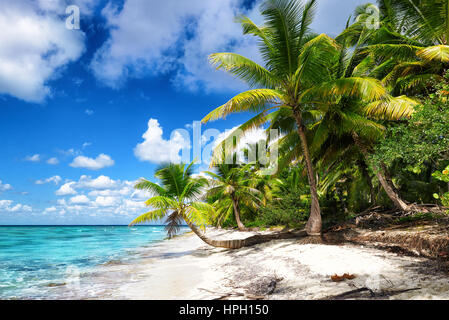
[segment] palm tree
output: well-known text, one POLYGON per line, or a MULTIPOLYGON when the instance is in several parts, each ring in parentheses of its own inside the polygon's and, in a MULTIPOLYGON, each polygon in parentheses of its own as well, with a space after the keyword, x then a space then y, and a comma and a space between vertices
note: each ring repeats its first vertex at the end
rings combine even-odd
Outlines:
POLYGON ((150 192, 153 196, 144 203, 154 209, 138 217, 130 223, 130 226, 155 221, 166 218, 166 229, 170 238, 176 234, 184 221, 198 237, 206 243, 212 246, 232 249, 242 247, 242 240, 217 240, 209 239, 200 229, 204 229, 208 223, 209 217, 214 214, 214 210, 212 206, 206 203, 198 201, 208 183, 207 179, 203 178, 194 178, 192 175, 192 169, 193 163, 188 165, 182 164, 168 164, 161 167, 156 171, 155 176, 160 179, 161 185, 152 182, 142 178, 135 186, 136 189, 150 192))
MULTIPOLYGON (((393 66, 398 60, 390 56, 387 60, 380 63, 376 62, 376 49, 370 54, 366 55, 366 44, 371 49, 376 48, 395 48, 403 46, 409 47, 401 43, 413 41, 400 34, 404 21, 398 26, 397 19, 397 10, 393 10, 395 1, 385 0, 379 0, 382 16, 382 24, 380 29, 376 30, 368 29, 365 23, 366 18, 364 14, 366 6, 361 6, 355 11, 361 13, 354 24, 348 27, 337 39, 343 48, 355 48, 349 52, 349 57, 340 59, 341 63, 337 70, 343 70, 340 76, 355 76, 363 74, 372 77, 384 77, 384 82, 388 82, 388 80, 399 66, 405 65, 393 66), (372 45, 377 41, 385 43, 372 45)), ((384 126, 358 115, 358 120, 351 116, 355 110, 361 110, 360 106, 354 105, 353 101, 347 101, 338 107, 330 109, 331 112, 327 114, 321 124, 325 129, 320 131, 320 135, 315 135, 321 138, 317 141, 324 141, 322 132, 331 131, 338 134, 350 134, 355 144, 364 158, 364 163, 368 162, 369 155, 376 141, 383 137, 384 126), (353 123, 346 121, 351 119, 353 123)), ((379 120, 397 121, 409 118, 418 102, 405 96, 386 99, 361 106, 364 110, 363 114, 379 120)), ((386 177, 387 173, 386 165, 382 163, 379 167, 374 168, 375 174, 386 193, 398 209, 408 211, 414 208, 404 201, 386 177)), ((397 91, 394 87, 390 87, 392 91, 397 91)), ((382 53, 381 57, 386 54, 382 53)))
POLYGON ((291 128, 299 138, 298 144, 302 150, 302 156, 307 172, 311 195, 311 212, 306 228, 309 235, 321 235, 321 213, 317 189, 316 176, 309 149, 310 137, 307 136, 310 130, 311 120, 316 120, 317 111, 323 106, 345 97, 367 101, 379 100, 386 95, 386 91, 378 80, 362 77, 334 78, 333 69, 340 57, 341 48, 334 40, 324 34, 318 35, 311 33, 310 28, 316 7, 316 0, 312 0, 305 3, 293 0, 268 0, 261 5, 261 13, 265 20, 264 26, 258 26, 247 17, 240 17, 239 20, 242 25, 244 33, 259 37, 260 49, 265 67, 243 56, 233 53, 215 53, 210 56, 210 60, 219 69, 223 69, 245 81, 254 88, 236 96, 225 104, 213 111, 203 119, 204 123, 221 118, 235 112, 255 112, 259 114, 238 128, 245 131, 269 122, 278 115, 282 114, 295 122, 295 126, 291 128))
POLYGON ((259 196, 260 192, 256 189, 250 187, 249 185, 251 178, 248 171, 248 166, 242 167, 238 165, 228 164, 218 164, 213 168, 217 172, 206 172, 213 180, 211 186, 207 192, 207 195, 216 199, 214 205, 218 212, 217 219, 219 224, 227 218, 231 212, 233 212, 239 231, 244 231, 247 229, 241 221, 241 212, 242 206, 256 210, 259 206, 260 201, 259 196))

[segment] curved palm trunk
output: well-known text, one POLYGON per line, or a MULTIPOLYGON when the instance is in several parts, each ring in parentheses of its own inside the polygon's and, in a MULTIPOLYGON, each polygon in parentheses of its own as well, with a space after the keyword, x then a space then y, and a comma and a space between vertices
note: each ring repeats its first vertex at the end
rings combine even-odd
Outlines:
MULTIPOLYGON (((385 191, 387 195, 398 209, 405 211, 410 211, 411 206, 407 205, 406 203, 389 183, 380 169, 375 167, 374 170, 377 178, 385 191)), ((357 134, 353 133, 353 137, 356 144, 359 148, 364 156, 366 161, 368 160, 369 153, 367 149, 360 140, 357 134)), ((383 167, 384 171, 385 169, 384 165, 383 167)))
POLYGON ((298 128, 298 133, 300 137, 302 147, 306 164, 307 170, 308 179, 310 187, 311 197, 312 202, 311 207, 311 211, 309 219, 306 225, 306 230, 308 234, 312 236, 321 235, 322 221, 321 217, 321 213, 318 196, 314 170, 310 155, 310 152, 308 146, 307 137, 306 137, 300 116, 296 116, 296 120, 298 128))
POLYGON ((307 231, 288 232, 274 233, 276 234, 258 235, 252 236, 245 239, 231 240, 214 240, 209 238, 194 225, 185 219, 186 222, 193 232, 203 241, 207 244, 216 247, 230 249, 239 249, 245 247, 256 245, 261 243, 265 243, 274 240, 285 239, 289 239, 303 237, 307 235, 307 231))
POLYGON ((235 218, 237 223, 238 229, 241 231, 245 231, 246 229, 246 228, 242 222, 241 222, 239 209, 238 208, 238 203, 234 196, 233 195, 232 200, 233 206, 235 218))
POLYGON ((193 232, 203 241, 207 244, 216 247, 231 249, 238 249, 243 247, 244 245, 244 240, 214 240, 209 238, 200 230, 193 224, 191 223, 186 219, 185 220, 186 222, 193 232))

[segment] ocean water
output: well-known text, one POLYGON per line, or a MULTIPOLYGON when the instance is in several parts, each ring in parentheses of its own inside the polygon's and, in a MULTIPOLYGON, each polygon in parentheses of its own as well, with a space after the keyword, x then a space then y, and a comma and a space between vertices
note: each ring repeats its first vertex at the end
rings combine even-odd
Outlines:
MULTIPOLYGON (((119 264, 136 263, 143 257, 142 253, 151 249, 155 244, 164 240, 167 236, 163 226, 140 226, 131 228, 124 226, 0 226, 0 299, 70 299, 97 298, 94 276, 100 266, 119 264)), ((180 232, 185 232, 188 228, 182 228, 180 232)))

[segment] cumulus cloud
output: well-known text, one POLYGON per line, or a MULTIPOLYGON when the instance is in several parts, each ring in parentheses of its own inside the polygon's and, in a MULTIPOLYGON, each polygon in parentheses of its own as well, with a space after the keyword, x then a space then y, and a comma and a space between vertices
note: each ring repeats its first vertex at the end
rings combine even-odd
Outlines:
POLYGON ((77 194, 77 193, 73 188, 73 184, 74 186, 75 182, 68 182, 60 187, 55 193, 55 194, 59 196, 72 195, 77 194))
POLYGON ((65 18, 62 14, 66 7, 59 1, 53 1, 41 0, 37 2, 22 0, 15 1, 2 1, 0 13, 0 44, 0 94, 6 94, 30 102, 41 102, 52 93, 48 82, 56 77, 61 68, 78 59, 84 51, 85 34, 80 30, 68 30, 65 26, 65 18))
POLYGON ((96 204, 102 207, 111 207, 117 205, 118 201, 119 200, 115 197, 109 196, 108 197, 98 196, 95 201, 96 204))
POLYGON ((90 201, 88 197, 84 195, 79 195, 70 198, 70 203, 75 204, 86 204, 90 203, 90 201))
POLYGON ((14 201, 10 200, 0 200, 0 213, 3 212, 28 212, 32 211, 32 207, 31 207, 27 205, 19 204, 20 203, 15 204, 14 201))
POLYGON ((105 154, 101 154, 95 158, 91 158, 84 156, 80 156, 76 157, 70 165, 71 166, 77 168, 83 168, 91 170, 97 170, 112 166, 114 165, 114 160, 112 160, 110 156, 105 154))
POLYGON ((148 122, 148 130, 143 135, 144 142, 137 145, 134 150, 135 156, 141 161, 147 161, 154 163, 172 162, 176 163, 181 161, 181 157, 179 153, 184 150, 187 151, 190 147, 190 141, 179 132, 181 131, 174 131, 168 141, 163 138, 163 130, 157 119, 150 119, 148 122))
POLYGON ((141 77, 149 73, 154 75, 176 70, 173 80, 175 85, 195 89, 203 85, 207 88, 221 89, 241 87, 241 84, 223 73, 216 72, 207 64, 207 57, 210 53, 224 50, 237 52, 258 59, 256 39, 249 37, 242 37, 241 27, 233 21, 237 14, 243 13, 253 16, 257 10, 246 10, 243 6, 243 0, 217 0, 213 1, 195 0, 186 1, 172 0, 158 1, 136 0, 126 0, 121 9, 109 4, 103 10, 103 14, 110 29, 110 36, 104 44, 95 54, 91 63, 91 67, 96 77, 109 86, 116 87, 120 85, 129 78, 141 77))
POLYGON ((142 213, 145 207, 144 200, 148 199, 149 195, 147 192, 139 190, 136 192, 133 187, 137 181, 127 181, 115 180, 106 176, 100 176, 96 178, 83 175, 76 181, 71 181, 62 186, 56 193, 61 196, 72 196, 67 198, 61 198, 57 200, 57 205, 52 207, 48 210, 43 211, 46 214, 61 214, 61 212, 67 213, 84 214, 99 214, 122 215, 131 217, 142 213))
POLYGON ((10 190, 12 189, 12 186, 9 184, 7 184, 3 183, 0 179, 0 192, 10 190))
POLYGON ((62 178, 60 176, 56 175, 49 178, 42 180, 37 180, 35 183, 39 185, 41 185, 52 182, 56 185, 58 185, 62 180, 62 178))
POLYGON ((118 183, 119 182, 115 181, 109 177, 102 175, 94 179, 93 179, 89 176, 84 175, 82 176, 81 176, 79 181, 76 185, 76 187, 81 188, 102 189, 107 189, 114 188, 118 183))

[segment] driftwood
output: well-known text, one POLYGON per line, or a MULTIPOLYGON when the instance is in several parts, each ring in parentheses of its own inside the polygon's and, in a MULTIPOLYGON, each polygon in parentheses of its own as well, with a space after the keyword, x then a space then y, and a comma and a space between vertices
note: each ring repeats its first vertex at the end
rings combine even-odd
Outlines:
POLYGON ((412 291, 420 290, 422 288, 415 288, 399 290, 384 290, 379 292, 375 292, 367 287, 357 288, 359 289, 352 290, 333 296, 322 298, 319 300, 342 300, 346 299, 367 298, 385 298, 407 292, 412 291), (362 293, 369 292, 369 297, 363 297, 362 293))

